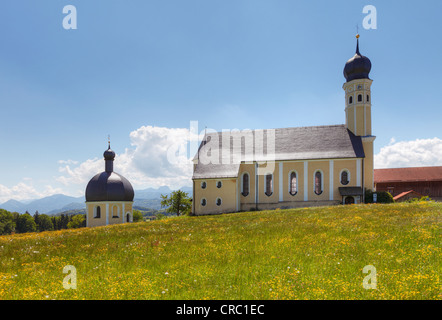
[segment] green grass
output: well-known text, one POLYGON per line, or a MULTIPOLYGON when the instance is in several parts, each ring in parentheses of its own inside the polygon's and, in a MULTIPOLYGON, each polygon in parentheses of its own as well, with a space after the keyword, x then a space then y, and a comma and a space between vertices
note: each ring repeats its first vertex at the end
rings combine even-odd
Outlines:
POLYGON ((413 204, 359 205, 252 212, 200 217, 179 217, 156 221, 101 227, 6 236, 0 236, 0 299, 441 299, 441 228, 442 204, 421 202, 413 204), (377 290, 363 289, 362 282, 366 275, 361 270, 367 265, 373 265, 377 272, 377 290), (63 267, 73 265, 77 272, 77 289, 65 290, 62 284, 64 278, 63 267))

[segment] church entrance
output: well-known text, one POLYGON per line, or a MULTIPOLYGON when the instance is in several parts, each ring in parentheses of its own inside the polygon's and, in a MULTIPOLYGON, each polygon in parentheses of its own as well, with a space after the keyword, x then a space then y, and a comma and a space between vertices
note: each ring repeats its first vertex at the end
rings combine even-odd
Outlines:
POLYGON ((355 202, 355 201, 354 197, 351 196, 347 196, 345 199, 345 204, 354 204, 355 202))
POLYGON ((130 222, 130 215, 131 214, 127 213, 126 218, 126 222, 130 222))

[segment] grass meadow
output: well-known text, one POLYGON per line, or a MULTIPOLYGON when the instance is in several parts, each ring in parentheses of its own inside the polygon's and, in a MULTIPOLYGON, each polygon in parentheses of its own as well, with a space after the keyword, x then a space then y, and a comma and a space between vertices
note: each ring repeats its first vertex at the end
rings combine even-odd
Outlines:
POLYGON ((184 216, 155 221, 93 228, 71 229, 58 231, 0 236, 0 299, 264 299, 442 299, 441 286, 441 237, 442 203, 421 202, 409 204, 373 204, 236 213, 213 216, 192 217, 184 216), (362 284, 365 276, 363 269, 367 264, 376 267, 377 289, 364 289, 362 284), (70 274, 63 273, 63 267, 70 265, 76 268, 77 289, 63 288, 63 279, 70 274))

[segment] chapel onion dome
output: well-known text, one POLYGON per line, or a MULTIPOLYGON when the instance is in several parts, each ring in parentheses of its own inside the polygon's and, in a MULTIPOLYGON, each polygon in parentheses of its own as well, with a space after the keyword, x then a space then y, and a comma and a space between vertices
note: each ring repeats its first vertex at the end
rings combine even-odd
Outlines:
POLYGON ((94 176, 89 182, 86 188, 86 202, 116 201, 133 201, 134 197, 134 191, 130 182, 124 177, 113 171, 113 163, 115 156, 115 152, 111 149, 109 144, 109 148, 103 154, 105 162, 105 171, 94 176))
POLYGON ((359 49, 359 34, 356 36, 357 40, 356 54, 352 58, 347 61, 343 72, 347 82, 357 79, 369 79, 369 74, 371 70, 371 63, 370 59, 360 54, 359 49))

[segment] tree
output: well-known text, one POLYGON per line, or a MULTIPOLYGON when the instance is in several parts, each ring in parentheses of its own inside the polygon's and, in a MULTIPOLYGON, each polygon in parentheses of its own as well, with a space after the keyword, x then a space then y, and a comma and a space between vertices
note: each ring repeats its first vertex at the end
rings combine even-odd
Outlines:
POLYGON ((24 213, 26 214, 19 215, 19 216, 16 223, 16 230, 18 233, 35 232, 37 229, 36 224, 33 218, 29 213, 24 213))
POLYGON ((167 207, 166 212, 173 213, 177 214, 177 216, 184 215, 190 213, 191 207, 192 206, 191 199, 186 192, 180 190, 176 190, 169 195, 161 195, 162 200, 161 201, 161 207, 167 207))
POLYGON ((133 222, 136 222, 143 221, 143 216, 141 212, 137 210, 134 210, 133 213, 133 222))
MULTIPOLYGON (((40 231, 50 231, 54 230, 54 225, 51 219, 48 215, 44 214, 39 214, 38 217, 38 223, 36 220, 37 230, 40 231)), ((34 216, 34 221, 35 219, 35 214, 34 216)))
POLYGON ((15 224, 14 220, 13 215, 12 213, 3 209, 0 209, 0 235, 4 235, 11 234, 15 229, 15 224))
POLYGON ((78 214, 73 216, 70 222, 67 225, 68 228, 81 228, 86 226, 86 220, 85 215, 81 214, 78 214))

